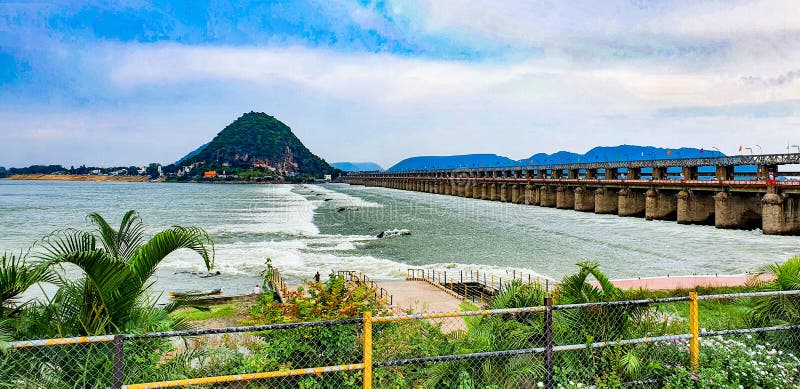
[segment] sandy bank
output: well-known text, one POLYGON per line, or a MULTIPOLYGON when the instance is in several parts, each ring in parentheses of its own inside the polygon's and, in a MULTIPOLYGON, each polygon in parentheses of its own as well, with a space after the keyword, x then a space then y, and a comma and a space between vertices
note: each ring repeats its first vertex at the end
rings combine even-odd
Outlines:
MULTIPOLYGON (((709 275, 707 276, 684 276, 656 277, 610 280, 614 285, 622 289, 668 290, 685 289, 692 289, 698 287, 728 287, 743 286, 748 284, 753 281, 753 275, 719 275, 715 276, 709 275)), ((759 277, 759 281, 768 281, 770 276, 764 275, 759 277)), ((596 281, 591 284, 598 285, 596 281)))
POLYGON ((79 175, 65 175, 43 174, 25 174, 21 175, 14 175, 6 179, 9 180, 41 180, 64 181, 83 181, 106 182, 145 182, 149 181, 149 177, 145 176, 101 176, 79 175))

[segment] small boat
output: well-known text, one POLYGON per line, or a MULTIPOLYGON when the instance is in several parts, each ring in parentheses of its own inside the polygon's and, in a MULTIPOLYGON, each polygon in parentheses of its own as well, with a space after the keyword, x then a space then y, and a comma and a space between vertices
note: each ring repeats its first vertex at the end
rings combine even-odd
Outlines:
POLYGON ((170 291, 169 294, 172 297, 198 297, 207 296, 218 295, 222 293, 222 288, 215 288, 208 290, 180 290, 170 291))

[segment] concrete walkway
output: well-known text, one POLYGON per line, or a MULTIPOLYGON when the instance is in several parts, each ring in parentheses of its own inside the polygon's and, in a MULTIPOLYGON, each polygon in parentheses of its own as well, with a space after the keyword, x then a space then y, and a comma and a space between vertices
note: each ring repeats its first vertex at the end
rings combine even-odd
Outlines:
POLYGON ((379 284, 393 296, 393 304, 404 312, 409 311, 416 313, 449 312, 460 310, 461 300, 426 282, 422 281, 380 281, 379 284))
MULTIPOLYGON (((404 313, 437 313, 461 311, 459 307, 462 300, 455 297, 425 281, 415 281, 404 280, 400 281, 380 281, 379 284, 393 296, 393 303, 397 311, 404 313)), ((445 333, 450 333, 454 331, 465 330, 466 326, 463 317, 447 317, 445 318, 428 319, 432 324, 441 326, 441 330, 445 333)))

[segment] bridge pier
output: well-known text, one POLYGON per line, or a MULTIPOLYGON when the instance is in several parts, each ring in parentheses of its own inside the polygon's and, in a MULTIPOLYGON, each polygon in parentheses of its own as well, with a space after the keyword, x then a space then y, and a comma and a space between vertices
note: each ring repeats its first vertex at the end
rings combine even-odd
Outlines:
POLYGON ((472 192, 470 197, 474 198, 475 199, 480 199, 481 197, 481 184, 475 181, 474 180, 471 184, 472 192))
POLYGON ((534 205, 535 203, 535 194, 534 192, 535 188, 534 186, 530 184, 526 184, 524 188, 524 204, 529 205, 534 205))
POLYGON ((496 201, 499 200, 499 196, 497 188, 497 185, 494 183, 489 183, 488 186, 488 199, 492 201, 496 201))
POLYGON ((519 185, 517 184, 513 184, 512 183, 510 192, 511 192, 510 198, 510 202, 516 204, 518 203, 520 197, 519 194, 519 185))
POLYGON ((764 234, 779 235, 800 235, 800 196, 797 195, 777 193, 774 187, 770 187, 766 195, 762 198, 762 229, 764 234))
POLYGON ((715 202, 713 192, 709 192, 686 190, 682 190, 677 195, 677 222, 680 224, 690 224, 715 225, 715 202))
POLYGON ((595 190, 595 198, 594 202, 595 206, 594 212, 597 214, 617 214, 618 208, 618 190, 602 187, 595 190))
POLYGON ((675 221, 677 218, 677 198, 675 192, 664 191, 656 189, 651 189, 646 192, 646 203, 645 216, 646 220, 666 220, 675 221))
POLYGON ((595 193, 585 187, 581 186, 582 187, 577 187, 574 191, 574 210, 582 212, 593 212, 595 209, 595 193))
POLYGON ((484 200, 488 200, 490 199, 488 185, 485 183, 481 183, 480 186, 480 199, 484 200))
POLYGON ((646 205, 646 198, 644 193, 639 190, 638 191, 631 188, 623 188, 618 193, 618 215, 624 217, 641 217, 645 215, 646 205))
POLYGON ((575 202, 575 198, 574 191, 569 188, 565 186, 559 185, 556 190, 556 209, 574 209, 575 202))
POLYGON ((507 202, 509 201, 508 186, 506 183, 500 183, 499 186, 500 186, 499 195, 499 201, 503 202, 507 202))
POLYGON ((724 191, 718 193, 714 196, 715 202, 715 224, 716 228, 725 229, 750 229, 761 228, 762 224, 762 196, 757 193, 740 193, 724 191))
POLYGON ((543 207, 556 207, 556 191, 554 187, 547 185, 539 187, 539 205, 543 207))

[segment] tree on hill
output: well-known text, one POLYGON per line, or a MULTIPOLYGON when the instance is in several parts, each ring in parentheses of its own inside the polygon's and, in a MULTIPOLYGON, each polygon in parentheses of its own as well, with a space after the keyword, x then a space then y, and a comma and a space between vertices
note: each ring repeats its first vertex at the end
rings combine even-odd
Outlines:
POLYGON ((274 117, 264 113, 248 112, 226 127, 205 147, 192 156, 181 161, 181 167, 200 162, 210 168, 219 166, 245 168, 259 168, 273 170, 285 176, 307 176, 320 177, 325 174, 333 174, 337 171, 322 159, 310 152, 292 132, 290 128, 274 117))

